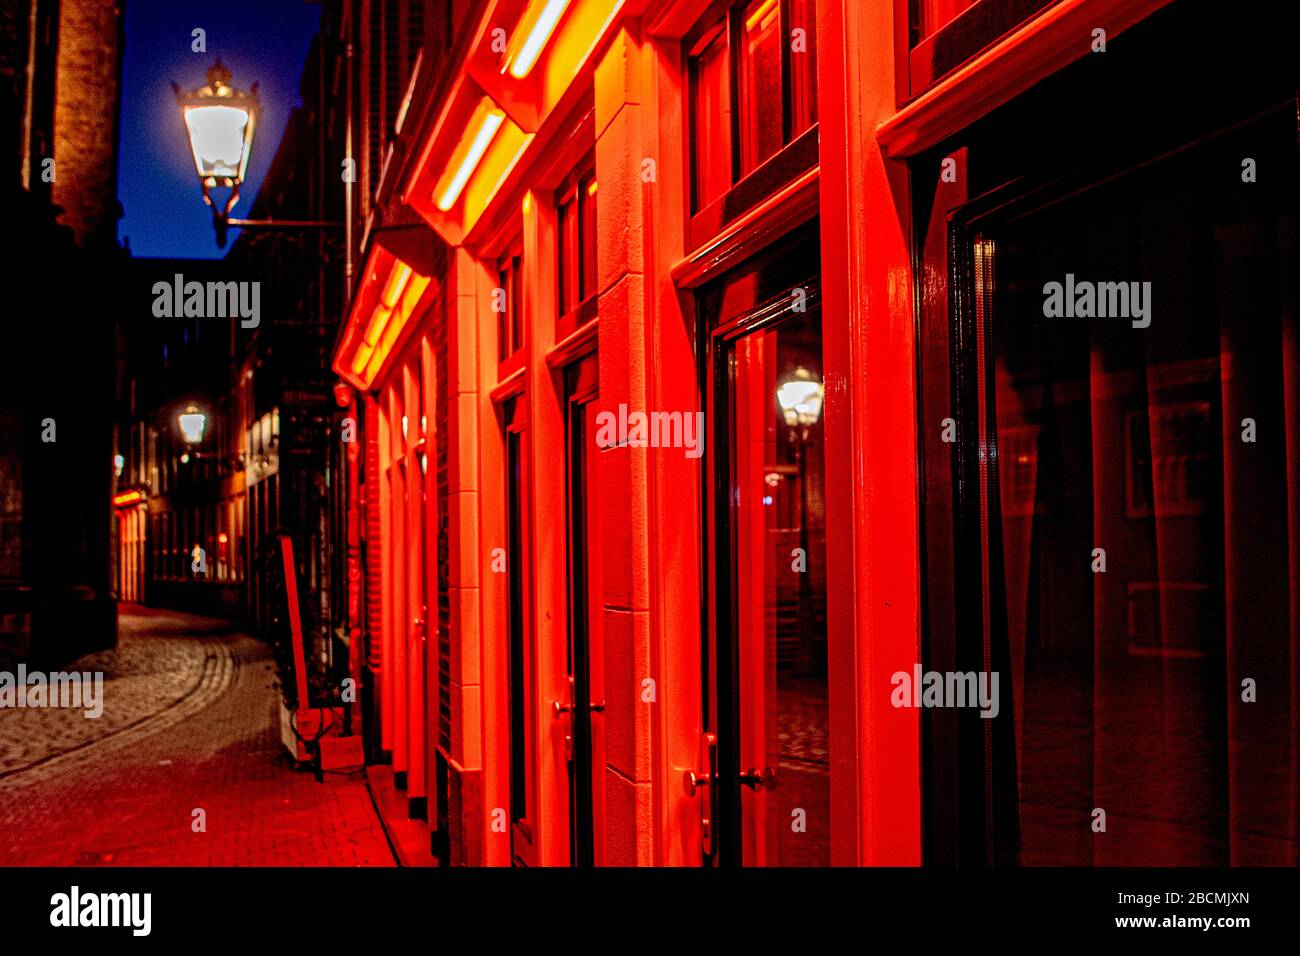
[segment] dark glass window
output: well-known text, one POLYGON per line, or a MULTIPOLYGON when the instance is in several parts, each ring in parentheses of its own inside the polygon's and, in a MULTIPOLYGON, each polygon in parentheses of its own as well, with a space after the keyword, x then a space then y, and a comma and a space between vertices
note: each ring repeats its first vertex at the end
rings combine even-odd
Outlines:
POLYGON ((558 253, 557 258, 558 276, 559 314, 565 317, 596 292, 596 196, 597 188, 594 169, 564 187, 557 194, 558 253))
POLYGON ((693 212, 706 208, 816 122, 816 67, 815 0, 734 0, 725 10, 695 30, 686 43, 690 85, 691 183, 693 212))
POLYGON ((500 307, 498 314, 498 334, 499 360, 504 361, 523 347, 522 254, 517 242, 515 250, 501 259, 498 265, 498 292, 500 307))
POLYGON ((597 293, 597 183, 594 170, 579 183, 580 225, 580 246, 579 267, 580 301, 584 301, 597 293))
POLYGON ((817 122, 816 43, 816 11, 815 0, 790 0, 791 50, 790 74, 792 137, 797 137, 817 122))
POLYGON ((932 740, 954 732, 983 774, 984 787, 970 795, 992 827, 987 852, 993 861, 1054 865, 1211 865, 1284 863, 1293 856, 1294 740, 1280 728, 1292 726, 1297 689, 1283 677, 1269 700, 1251 688, 1294 665, 1297 513, 1300 491, 1292 458, 1300 439, 1300 330, 1296 317, 1296 197, 1288 179, 1242 181, 1243 155, 1265 168, 1286 169, 1294 162, 1294 110, 1289 102, 1271 114, 1161 160, 1070 193, 1011 202, 959 229, 963 266, 959 408, 964 411, 957 463, 959 494, 955 650, 931 641, 932 667, 984 670, 1001 676, 995 718, 935 716, 932 740))
POLYGON ((719 24, 700 44, 690 63, 693 126, 692 186, 694 209, 703 208, 721 196, 732 184, 731 112, 727 34, 724 24, 719 24))
POLYGON ((524 575, 525 469, 524 457, 523 408, 517 398, 506 405, 506 499, 508 527, 507 571, 508 579, 508 663, 510 783, 510 814, 512 822, 528 825, 531 763, 528 739, 530 730, 529 714, 532 710, 531 654, 524 575))
POLYGON ((780 9, 777 0, 752 0, 741 8, 738 19, 739 51, 737 74, 738 98, 738 118, 740 130, 740 176, 746 175, 779 150, 783 140, 781 113, 772 107, 781 97, 781 66, 782 50, 780 26, 780 9))

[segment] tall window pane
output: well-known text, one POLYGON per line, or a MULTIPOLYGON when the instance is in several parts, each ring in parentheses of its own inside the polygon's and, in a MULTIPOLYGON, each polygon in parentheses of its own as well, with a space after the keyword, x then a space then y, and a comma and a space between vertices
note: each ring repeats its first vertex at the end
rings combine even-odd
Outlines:
POLYGON ((579 280, 581 301, 597 292, 597 248, 596 217, 597 185, 594 171, 581 180, 579 187, 579 199, 581 210, 580 241, 580 269, 579 280))
POLYGON ((570 188, 562 197, 558 205, 558 265, 559 313, 564 316, 576 308, 580 300, 578 269, 579 257, 579 223, 577 190, 570 188))
POLYGON ((741 9, 739 26, 740 42, 738 89, 740 124, 740 175, 745 176, 783 146, 782 109, 780 3, 776 0, 753 0, 741 9))
POLYGON ((692 58, 693 120, 694 125, 692 168, 694 208, 698 210, 707 206, 731 187, 731 114, 727 36, 724 23, 703 44, 701 50, 692 58))
POLYGON ((805 131, 817 121, 816 45, 816 6, 814 0, 790 0, 790 48, 791 137, 796 137, 805 131))

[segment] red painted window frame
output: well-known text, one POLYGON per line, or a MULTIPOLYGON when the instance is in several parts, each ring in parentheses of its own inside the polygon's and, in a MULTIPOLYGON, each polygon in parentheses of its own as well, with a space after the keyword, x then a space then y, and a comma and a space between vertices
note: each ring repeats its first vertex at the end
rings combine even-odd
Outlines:
POLYGON ((498 362, 501 379, 505 377, 523 362, 527 337, 527 329, 525 321, 525 299, 523 281, 525 265, 522 234, 508 242, 496 264, 497 288, 503 290, 505 310, 497 313, 498 343, 498 362))
POLYGON ((589 154, 564 181, 554 194, 556 217, 556 287, 557 315, 556 341, 559 341, 597 315, 597 243, 595 213, 597 198, 594 154, 589 154), (565 229, 572 216, 576 216, 573 250, 566 249, 565 229), (577 287, 576 295, 571 298, 566 294, 571 284, 577 287))
MULTIPOLYGON (((685 118, 683 143, 684 181, 683 199, 688 248, 696 248, 774 193, 818 164, 818 124, 815 120, 807 130, 792 131, 792 78, 789 43, 782 43, 782 149, 757 163, 751 171, 742 174, 739 139, 737 48, 739 43, 739 19, 745 0, 715 0, 681 41, 685 118), (728 139, 731 187, 699 209, 696 193, 696 86, 694 61, 707 43, 718 35, 720 28, 728 33, 727 75, 730 128, 728 139)), ((789 29, 789 0, 780 0, 781 34, 786 35, 789 29)))

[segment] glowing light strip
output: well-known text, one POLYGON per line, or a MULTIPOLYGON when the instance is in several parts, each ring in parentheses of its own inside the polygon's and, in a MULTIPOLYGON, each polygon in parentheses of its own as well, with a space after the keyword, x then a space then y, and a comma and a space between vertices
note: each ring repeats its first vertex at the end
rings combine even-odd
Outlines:
POLYGON ((363 379, 363 387, 369 387, 388 358, 396 341, 431 281, 428 277, 411 273, 400 303, 396 308, 389 310, 380 305, 376 306, 376 313, 382 310, 385 320, 377 325, 373 320, 364 340, 357 346, 351 366, 353 373, 363 379))
POLYGON ((391 314, 391 308, 379 303, 375 307, 362 340, 365 345, 372 346, 377 342, 391 314))
POLYGON ((112 501, 115 506, 121 506, 139 502, 144 499, 143 493, 137 490, 133 490, 114 496, 112 501))
POLYGON ((510 65, 509 71, 517 80, 526 77, 533 67, 548 42, 570 0, 547 0, 529 35, 510 65))
POLYGON ((373 346, 363 342, 357 349, 352 365, 352 370, 354 374, 361 375, 366 367, 371 357, 374 350, 373 346))
POLYGON ((761 21, 765 19, 775 5, 776 0, 767 0, 767 2, 762 4, 757 10, 746 19, 745 25, 746 31, 752 31, 761 21))
POLYGON ((395 307, 412 273, 411 268, 399 259, 393 266, 381 297, 382 304, 390 310, 395 307))
POLYGON ((437 202, 438 209, 445 212, 454 205, 505 118, 503 111, 493 109, 486 114, 473 142, 453 179, 437 202))

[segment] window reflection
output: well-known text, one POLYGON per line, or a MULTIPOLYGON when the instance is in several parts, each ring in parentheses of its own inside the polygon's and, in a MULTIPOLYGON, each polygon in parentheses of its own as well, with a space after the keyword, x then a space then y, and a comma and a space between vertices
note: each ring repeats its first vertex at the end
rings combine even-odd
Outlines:
POLYGON ((817 121, 816 44, 816 10, 814 0, 790 0, 791 94, 792 138, 804 132, 817 121))
POLYGON ((706 207, 730 188, 732 176, 731 114, 727 34, 724 23, 720 25, 702 42, 700 50, 692 59, 693 110, 694 114, 692 177, 695 210, 706 207))
MULTIPOLYGON (((1288 736, 1269 729, 1287 726, 1296 690, 1281 686, 1270 701, 1243 702, 1243 679, 1289 671, 1296 567, 1288 564, 1288 518, 1300 500, 1285 448, 1300 435, 1300 406, 1296 402, 1295 321, 1279 300, 1286 260, 1295 254, 1279 224, 1286 201, 1217 183, 1212 171, 1238 154, 1222 148, 1202 151, 990 229, 976 245, 977 321, 988 323, 995 408, 997 488, 990 503, 993 621, 993 664, 1002 653, 1014 717, 1014 742, 1000 761, 996 780, 1014 809, 1002 827, 1003 850, 1026 864, 1199 865, 1286 861, 1293 775, 1288 736), (1044 317, 1044 286, 1069 274, 1084 280, 1151 281, 1150 327, 1119 318, 1065 319, 1044 317), (1246 419, 1271 422, 1270 435, 1244 438, 1246 419), (1105 840, 1089 827, 1095 807, 1106 810, 1105 840)), ((1274 162, 1288 150, 1284 129, 1274 162)), ((1265 151, 1257 133, 1250 148, 1265 151)))
POLYGON ((753 0, 742 9, 740 19, 740 54, 738 70, 738 105, 740 121, 740 175, 745 176, 782 147, 781 83, 781 60, 782 52, 778 0, 753 0))

